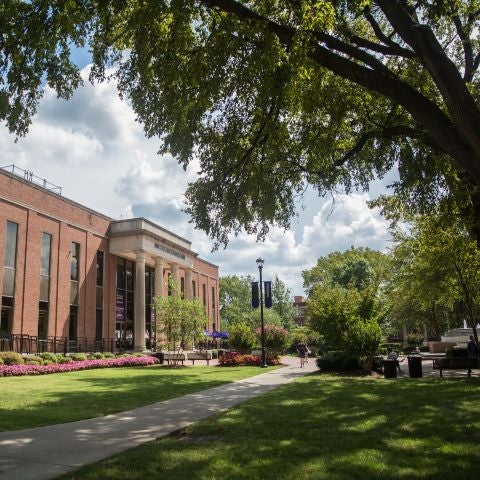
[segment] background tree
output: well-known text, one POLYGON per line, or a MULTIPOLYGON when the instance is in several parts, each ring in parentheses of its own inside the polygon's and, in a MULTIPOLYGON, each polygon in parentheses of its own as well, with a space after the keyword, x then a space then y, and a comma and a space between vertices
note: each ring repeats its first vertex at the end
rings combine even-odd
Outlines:
MULTIPOLYGON (((268 355, 277 356, 283 354, 289 344, 290 335, 288 331, 284 328, 280 326, 272 324, 264 324, 264 333, 265 347, 268 355)), ((261 345, 261 328, 257 328, 255 332, 257 339, 257 345, 261 345)))
POLYGON ((291 289, 287 287, 285 283, 276 274, 272 283, 272 309, 280 318, 284 328, 289 331, 294 327, 294 320, 296 313, 295 306, 294 308, 291 289))
POLYGON ((200 162, 200 177, 186 190, 187 208, 196 226, 205 231, 219 244, 227 244, 230 233, 244 229, 262 238, 272 223, 288 228, 295 209, 295 198, 309 183, 321 194, 335 190, 336 186, 369 188, 367 183, 398 165, 400 179, 393 186, 401 201, 423 211, 446 197, 457 203, 478 240, 480 228, 480 119, 478 87, 480 9, 477 0, 435 1, 378 0, 304 1, 280 0, 186 0, 175 2, 147 0, 141 2, 34 0, 27 2, 4 0, 0 6, 0 117, 14 133, 24 134, 47 84, 66 99, 80 83, 79 71, 70 59, 71 48, 89 46, 93 56, 92 80, 116 77, 121 96, 128 98, 147 135, 162 138, 161 153, 170 152, 185 166, 195 156, 200 162))
POLYGON ((237 323, 244 322, 246 318, 252 310, 251 301, 251 283, 253 278, 249 276, 241 276, 231 275, 222 277, 219 281, 220 309, 220 316, 222 320, 223 329, 228 331, 230 325, 237 323))
POLYGON ((476 326, 478 319, 478 307, 480 299, 480 253, 474 240, 464 224, 460 219, 452 223, 450 216, 447 220, 443 215, 430 214, 414 218, 407 233, 397 229, 394 235, 395 245, 392 252, 394 260, 394 274, 392 278, 389 295, 392 299, 392 304, 398 303, 398 307, 390 313, 397 316, 406 302, 425 314, 425 320, 430 320, 442 334, 446 321, 440 322, 439 316, 442 312, 458 318, 461 310, 476 339, 477 335, 476 326))

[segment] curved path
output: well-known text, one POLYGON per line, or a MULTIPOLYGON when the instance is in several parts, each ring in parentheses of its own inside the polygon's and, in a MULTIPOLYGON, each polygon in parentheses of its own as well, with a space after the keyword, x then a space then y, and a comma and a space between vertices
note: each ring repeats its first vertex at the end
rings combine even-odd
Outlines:
POLYGON ((69 423, 17 431, 0 433, 0 480, 41 480, 50 479, 73 470, 81 466, 95 462, 136 446, 142 443, 151 441, 174 432, 202 419, 226 410, 238 404, 317 370, 316 363, 312 360, 303 368, 299 368, 299 358, 285 357, 284 362, 287 366, 238 381, 184 396, 108 416, 69 423))

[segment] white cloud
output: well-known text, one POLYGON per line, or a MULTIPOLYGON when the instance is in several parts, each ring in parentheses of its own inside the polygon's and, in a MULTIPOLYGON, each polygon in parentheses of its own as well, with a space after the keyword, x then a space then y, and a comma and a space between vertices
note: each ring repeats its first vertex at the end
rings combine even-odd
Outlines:
MULTIPOLYGON (((195 179, 198 168, 195 162, 185 171, 172 157, 157 155, 159 140, 146 138, 128 103, 120 100, 113 82, 93 86, 86 82, 68 102, 57 99, 53 91, 48 89, 27 136, 14 143, 14 139, 5 128, 0 128, 0 141, 2 145, 2 165, 14 164, 63 187, 63 195, 113 218, 143 216, 192 241, 192 248, 204 258, 219 265, 221 274, 254 275, 258 272, 255 261, 261 255, 265 260, 264 270, 266 278, 278 275, 292 290, 293 294, 302 294, 301 270, 311 268, 319 257, 335 250, 344 250, 352 245, 369 247, 384 250, 388 241, 387 223, 378 212, 367 207, 368 195, 339 195, 335 201, 326 201, 312 194, 306 197, 306 211, 299 215, 300 223, 290 231, 285 232, 273 227, 264 242, 258 244, 253 237, 245 234, 232 238, 228 249, 210 253, 212 243, 203 232, 195 230, 182 210, 185 190, 188 182, 195 179)), ((81 71, 84 79, 88 79, 88 67, 81 71)))

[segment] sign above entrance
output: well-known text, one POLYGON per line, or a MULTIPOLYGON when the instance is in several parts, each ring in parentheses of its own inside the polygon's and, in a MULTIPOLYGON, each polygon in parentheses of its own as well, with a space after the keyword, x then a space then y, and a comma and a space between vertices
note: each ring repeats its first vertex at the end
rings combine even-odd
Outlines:
POLYGON ((164 252, 181 259, 184 260, 186 259, 185 255, 173 249, 162 245, 158 243, 155 243, 154 245, 156 249, 157 249, 164 252))

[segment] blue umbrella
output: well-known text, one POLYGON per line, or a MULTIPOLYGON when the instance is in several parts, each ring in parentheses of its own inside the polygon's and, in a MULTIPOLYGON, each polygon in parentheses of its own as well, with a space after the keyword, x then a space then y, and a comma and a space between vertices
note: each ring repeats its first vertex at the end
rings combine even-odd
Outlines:
POLYGON ((228 333, 224 331, 223 332, 219 332, 220 336, 220 338, 225 339, 229 338, 228 337, 228 333))
POLYGON ((207 330, 205 330, 204 333, 206 336, 211 337, 213 336, 213 334, 207 330))

